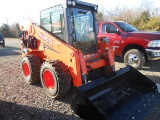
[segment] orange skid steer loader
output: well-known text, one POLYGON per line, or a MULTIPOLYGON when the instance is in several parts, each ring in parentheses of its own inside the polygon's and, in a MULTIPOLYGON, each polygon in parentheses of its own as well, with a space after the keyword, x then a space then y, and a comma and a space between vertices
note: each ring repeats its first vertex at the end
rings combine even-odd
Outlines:
POLYGON ((63 2, 56 4, 52 7, 41 11, 40 16, 40 26, 33 23, 25 24, 19 24, 22 31, 21 45, 22 53, 22 71, 25 81, 30 84, 33 84, 41 81, 43 87, 48 96, 52 98, 59 98, 63 96, 74 86, 74 94, 71 106, 74 112, 84 119, 101 120, 106 119, 117 120, 142 119, 146 117, 148 113, 154 106, 156 104, 160 97, 158 90, 158 85, 150 80, 132 67, 128 66, 115 72, 113 52, 112 47, 107 45, 109 38, 105 38, 97 39, 96 22, 96 13, 99 6, 92 4, 76 0, 64 0, 63 2))

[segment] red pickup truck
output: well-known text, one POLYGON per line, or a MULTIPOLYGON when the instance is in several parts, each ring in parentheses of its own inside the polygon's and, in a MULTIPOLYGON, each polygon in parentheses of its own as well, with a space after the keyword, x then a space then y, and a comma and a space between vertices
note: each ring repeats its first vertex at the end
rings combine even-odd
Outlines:
POLYGON ((135 68, 138 69, 142 67, 146 61, 156 58, 159 59, 160 57, 160 32, 148 32, 140 31, 136 28, 129 24, 125 22, 121 22, 117 21, 118 22, 98 22, 98 39, 101 40, 104 38, 110 38, 110 40, 108 44, 113 46, 115 56, 123 57, 124 58, 124 62, 126 65, 130 65, 135 68))

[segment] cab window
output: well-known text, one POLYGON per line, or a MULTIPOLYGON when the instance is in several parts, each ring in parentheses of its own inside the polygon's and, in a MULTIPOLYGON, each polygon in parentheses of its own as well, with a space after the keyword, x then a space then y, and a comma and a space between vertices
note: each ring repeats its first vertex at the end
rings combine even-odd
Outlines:
POLYGON ((102 29, 102 33, 107 33, 107 31, 117 31, 117 28, 111 24, 103 24, 102 29))
POLYGON ((64 28, 65 30, 64 23, 64 14, 63 7, 60 5, 56 6, 55 6, 45 10, 41 11, 40 19, 40 23, 41 27, 49 32, 55 36, 59 38, 64 41, 65 41, 65 35, 64 28))

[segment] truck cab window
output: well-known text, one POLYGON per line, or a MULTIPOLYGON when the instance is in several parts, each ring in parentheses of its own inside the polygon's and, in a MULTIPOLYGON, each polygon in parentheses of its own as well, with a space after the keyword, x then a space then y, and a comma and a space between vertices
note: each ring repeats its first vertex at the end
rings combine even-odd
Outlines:
POLYGON ((46 30, 50 33, 54 35, 64 41, 65 41, 65 35, 64 28, 65 30, 64 23, 64 18, 63 7, 60 5, 58 5, 42 11, 41 14, 40 24, 42 28, 46 30))
POLYGON ((117 31, 117 28, 111 24, 103 24, 102 29, 102 33, 106 33, 110 31, 117 31))
POLYGON ((138 29, 131 25, 125 22, 113 22, 124 32, 129 32, 140 31, 138 29))

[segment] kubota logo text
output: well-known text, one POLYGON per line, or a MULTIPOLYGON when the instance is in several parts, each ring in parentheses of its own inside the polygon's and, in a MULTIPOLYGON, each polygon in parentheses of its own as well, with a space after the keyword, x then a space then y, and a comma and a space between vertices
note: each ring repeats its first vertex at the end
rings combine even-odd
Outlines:
POLYGON ((48 43, 53 46, 53 41, 48 37, 40 32, 39 33, 39 37, 41 38, 48 43))

